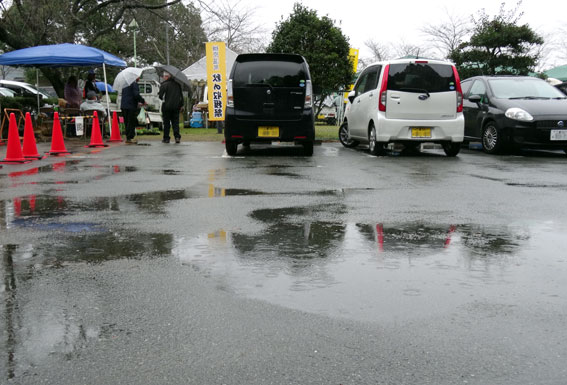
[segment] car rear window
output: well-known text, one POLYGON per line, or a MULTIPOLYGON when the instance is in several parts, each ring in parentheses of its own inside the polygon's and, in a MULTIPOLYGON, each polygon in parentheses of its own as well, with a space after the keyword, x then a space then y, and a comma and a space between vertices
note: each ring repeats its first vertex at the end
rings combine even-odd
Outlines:
POLYGON ((244 87, 248 85, 266 84, 275 87, 304 87, 307 77, 304 64, 285 61, 250 61, 238 63, 233 76, 233 87, 244 87))
POLYGON ((456 83, 452 65, 428 63, 401 63, 399 64, 391 64, 389 70, 387 88, 391 90, 409 92, 422 92, 426 91, 431 93, 452 91, 456 91, 456 83))

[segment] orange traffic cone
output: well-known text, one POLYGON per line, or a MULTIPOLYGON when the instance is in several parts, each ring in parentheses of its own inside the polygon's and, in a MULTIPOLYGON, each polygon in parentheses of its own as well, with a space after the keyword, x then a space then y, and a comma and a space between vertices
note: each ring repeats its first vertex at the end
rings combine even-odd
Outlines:
POLYGON ((91 141, 89 145, 84 147, 107 147, 108 145, 103 143, 102 138, 101 130, 99 122, 98 115, 97 111, 94 111, 94 115, 92 128, 91 133, 91 141))
POLYGON ((114 110, 113 115, 111 130, 111 138, 108 140, 109 142, 122 141, 120 133, 120 129, 118 121, 117 112, 115 111, 114 110))
POLYGON ((71 153, 67 151, 65 146, 62 132, 61 125, 58 112, 54 112, 54 119, 52 133, 52 140, 51 149, 48 154, 53 155, 57 155, 67 154, 71 153))
POLYGON ((1 163, 28 163, 29 161, 24 158, 22 151, 16 119, 14 113, 10 113, 9 125, 8 140, 6 158, 1 163))
POLYGON ((27 112, 25 118, 24 138, 23 143, 23 154, 24 158, 41 159, 43 156, 39 154, 37 149, 34 131, 31 119, 31 116, 29 112, 27 112))

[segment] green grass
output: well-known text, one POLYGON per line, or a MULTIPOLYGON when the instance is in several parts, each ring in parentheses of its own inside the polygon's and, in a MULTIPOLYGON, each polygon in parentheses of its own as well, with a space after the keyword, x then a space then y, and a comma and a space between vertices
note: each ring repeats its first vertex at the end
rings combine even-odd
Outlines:
MULTIPOLYGON (((181 128, 180 131, 183 141, 222 141, 225 135, 217 133, 217 128, 181 128)), ((329 141, 338 140, 338 126, 319 125, 315 125, 315 136, 316 140, 329 141)), ((139 135, 136 137, 140 140, 161 140, 163 136, 161 132, 160 135, 139 135)))
POLYGON ((338 132, 339 128, 338 126, 322 125, 315 125, 315 136, 317 140, 330 141, 337 141, 338 139, 338 132))

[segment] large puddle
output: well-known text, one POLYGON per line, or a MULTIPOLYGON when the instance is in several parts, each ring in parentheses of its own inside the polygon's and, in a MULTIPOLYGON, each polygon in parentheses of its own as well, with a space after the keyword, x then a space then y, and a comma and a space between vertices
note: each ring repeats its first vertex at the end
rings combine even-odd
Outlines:
POLYGON ((307 208, 272 209, 252 212, 252 217, 265 224, 265 231, 250 234, 222 229, 190 239, 177 238, 173 251, 180 262, 219 282, 220 286, 239 294, 301 310, 368 321, 396 321, 449 313, 472 300, 491 300, 496 296, 504 302, 521 294, 525 303, 538 302, 543 291, 551 301, 557 300, 567 289, 564 277, 567 272, 567 258, 563 251, 567 246, 566 227, 555 223, 517 224, 502 226, 484 226, 480 224, 372 223, 339 222, 310 220, 307 208))
MULTIPOLYGON (((331 209, 335 217, 345 214, 346 208, 333 205, 254 210, 248 215, 264 230, 255 233, 221 228, 209 233, 182 237, 158 233, 140 233, 103 224, 97 213, 138 212, 154 215, 166 215, 169 202, 204 197, 209 198, 268 195, 272 193, 255 190, 222 188, 210 183, 192 188, 134 194, 116 197, 76 200, 50 195, 31 195, 0 202, 1 228, 20 228, 45 234, 41 240, 49 246, 29 245, 18 249, 18 260, 33 266, 54 266, 77 262, 102 262, 107 260, 143 256, 173 256, 182 263, 219 282, 219 286, 239 294, 306 311, 365 320, 397 320, 451 311, 465 304, 471 298, 489 298, 496 292, 505 299, 521 287, 524 302, 536 301, 542 291, 551 299, 559 297, 567 288, 564 278, 567 266, 563 250, 567 248, 566 225, 556 223, 519 223, 499 226, 467 223, 434 224, 422 222, 402 223, 341 221, 326 220, 331 209), (73 214, 90 212, 99 220, 76 220, 73 214)), ((342 197, 348 191, 330 190, 304 194, 334 197, 342 197)))

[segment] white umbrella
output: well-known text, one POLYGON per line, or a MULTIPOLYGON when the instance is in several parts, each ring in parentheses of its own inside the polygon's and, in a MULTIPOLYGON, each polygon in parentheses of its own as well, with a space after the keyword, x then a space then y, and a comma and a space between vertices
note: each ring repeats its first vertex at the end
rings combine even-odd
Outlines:
POLYGON ((144 70, 143 68, 129 67, 119 72, 114 81, 113 85, 113 89, 120 92, 124 88, 129 86, 139 78, 144 70))

